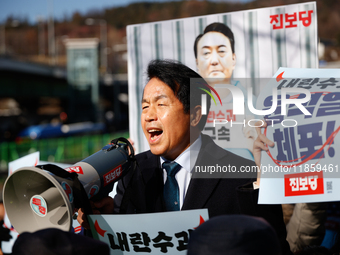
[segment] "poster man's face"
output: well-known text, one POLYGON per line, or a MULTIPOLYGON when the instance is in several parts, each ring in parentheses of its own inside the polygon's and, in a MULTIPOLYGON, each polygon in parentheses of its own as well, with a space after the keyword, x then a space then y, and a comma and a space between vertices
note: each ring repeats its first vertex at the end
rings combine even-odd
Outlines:
POLYGON ((232 74, 235 67, 236 59, 236 55, 232 51, 230 41, 228 37, 221 33, 217 32, 208 32, 200 39, 197 45, 197 57, 196 62, 198 71, 200 75, 204 78, 219 78, 218 80, 222 79, 228 82, 232 74))

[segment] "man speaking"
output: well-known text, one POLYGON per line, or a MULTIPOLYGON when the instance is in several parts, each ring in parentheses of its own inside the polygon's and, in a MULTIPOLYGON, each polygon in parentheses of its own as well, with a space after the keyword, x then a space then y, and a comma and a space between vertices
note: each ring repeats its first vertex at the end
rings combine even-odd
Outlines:
MULTIPOLYGON (((246 214, 265 218, 274 228, 280 240, 283 251, 289 253, 288 244, 285 240, 286 232, 283 221, 281 205, 257 205, 257 190, 253 189, 256 173, 252 174, 240 175, 241 178, 232 178, 226 173, 218 178, 203 178, 193 171, 190 161, 200 166, 218 165, 222 166, 231 165, 238 169, 244 166, 253 166, 254 162, 242 158, 217 146, 209 136, 201 134, 206 121, 207 116, 201 114, 201 95, 207 93, 200 89, 204 81, 198 74, 181 63, 162 60, 155 60, 150 63, 147 70, 148 80, 143 92, 141 122, 144 133, 151 149, 136 156, 138 166, 135 172, 129 172, 123 179, 118 182, 117 193, 113 200, 108 197, 94 204, 95 213, 122 213, 126 214, 159 212, 207 208, 210 217, 227 214, 246 214)), ((84 226, 85 215, 79 210, 78 221, 84 226)), ((205 106, 209 109, 210 103, 205 106)))

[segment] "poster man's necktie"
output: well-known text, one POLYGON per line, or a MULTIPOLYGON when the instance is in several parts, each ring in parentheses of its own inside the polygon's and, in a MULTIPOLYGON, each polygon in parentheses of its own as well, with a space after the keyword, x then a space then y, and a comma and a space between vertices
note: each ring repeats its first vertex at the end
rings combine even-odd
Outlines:
POLYGON ((167 174, 167 179, 164 185, 164 198, 167 211, 178 211, 180 210, 179 197, 179 189, 177 181, 175 177, 176 173, 181 169, 181 166, 175 162, 163 162, 162 167, 166 170, 167 174))

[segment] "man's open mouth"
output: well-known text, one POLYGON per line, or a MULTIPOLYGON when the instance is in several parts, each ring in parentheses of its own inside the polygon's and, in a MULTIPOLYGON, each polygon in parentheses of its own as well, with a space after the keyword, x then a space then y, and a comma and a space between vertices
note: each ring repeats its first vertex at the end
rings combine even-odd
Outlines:
POLYGON ((151 130, 148 130, 149 135, 150 133, 150 141, 153 141, 151 142, 155 141, 162 135, 163 131, 164 130, 154 129, 149 129, 151 130))

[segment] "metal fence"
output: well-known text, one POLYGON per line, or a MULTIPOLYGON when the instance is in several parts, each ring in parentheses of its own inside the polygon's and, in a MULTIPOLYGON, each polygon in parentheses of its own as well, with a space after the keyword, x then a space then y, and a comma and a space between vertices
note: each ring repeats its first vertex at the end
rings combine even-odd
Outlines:
POLYGON ((8 167, 8 163, 19 158, 34 152, 39 151, 40 153, 40 160, 44 161, 73 164, 87 157, 101 149, 112 140, 119 137, 129 138, 129 132, 122 132, 120 133, 93 135, 76 136, 70 137, 49 139, 33 140, 25 140, 18 142, 4 142, 0 144, 0 172, 7 172, 8 167))

